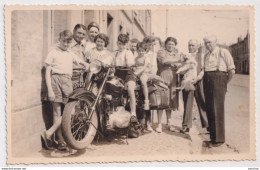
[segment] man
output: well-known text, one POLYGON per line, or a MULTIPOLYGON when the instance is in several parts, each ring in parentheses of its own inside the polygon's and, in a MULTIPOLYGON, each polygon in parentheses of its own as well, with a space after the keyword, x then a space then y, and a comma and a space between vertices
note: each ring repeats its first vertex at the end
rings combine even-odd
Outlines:
POLYGON ((132 52, 134 56, 134 58, 136 58, 138 54, 137 53, 137 45, 139 42, 139 40, 134 38, 134 40, 133 38, 130 42, 130 49, 132 52))
POLYGON ((210 138, 209 147, 217 147, 221 145, 225 142, 225 124, 224 120, 225 116, 224 106, 225 102, 225 97, 227 89, 227 85, 232 78, 235 72, 235 67, 233 59, 229 51, 225 49, 221 48, 216 45, 218 39, 214 36, 208 36, 204 38, 205 47, 209 51, 205 54, 204 63, 204 72, 205 70, 203 81, 206 109, 209 125, 210 138))
MULTIPOLYGON (((85 60, 85 43, 84 41, 86 36, 87 30, 86 32, 87 28, 84 25, 80 24, 78 24, 74 27, 73 32, 73 39, 70 47, 71 51, 75 54, 80 58, 83 60, 85 60)), ((83 79, 80 68, 81 69, 83 69, 84 68, 80 65, 76 63, 73 63, 73 74, 72 78, 73 84, 73 89, 75 89, 79 87, 83 87, 83 79)))
POLYGON ((198 53, 199 46, 198 41, 194 39, 191 39, 188 43, 188 49, 191 56, 189 57, 193 57, 197 63, 197 76, 192 82, 195 86, 195 91, 187 91, 183 90, 184 110, 183 120, 182 124, 182 128, 180 132, 185 134, 189 132, 189 131, 192 126, 192 115, 193 101, 193 97, 194 95, 197 104, 201 121, 202 127, 202 128, 206 128, 208 127, 208 123, 205 106, 205 99, 203 91, 203 86, 202 81, 201 81, 203 77, 204 71, 202 68, 203 64, 202 59, 202 55, 199 51, 198 53))

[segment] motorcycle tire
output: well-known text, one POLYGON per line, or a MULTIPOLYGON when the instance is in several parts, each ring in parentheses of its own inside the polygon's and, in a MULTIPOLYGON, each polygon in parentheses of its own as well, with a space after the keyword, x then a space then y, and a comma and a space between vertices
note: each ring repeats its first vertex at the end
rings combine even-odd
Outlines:
POLYGON ((91 103, 91 102, 87 100, 81 101, 83 100, 77 100, 69 102, 65 106, 64 111, 62 117, 62 122, 61 126, 62 132, 63 137, 68 146, 72 148, 72 149, 79 150, 85 149, 93 140, 96 134, 98 125, 97 113, 94 111, 90 121, 89 122, 86 118, 87 113, 90 113, 91 103), (81 112, 84 111, 83 113, 81 112))

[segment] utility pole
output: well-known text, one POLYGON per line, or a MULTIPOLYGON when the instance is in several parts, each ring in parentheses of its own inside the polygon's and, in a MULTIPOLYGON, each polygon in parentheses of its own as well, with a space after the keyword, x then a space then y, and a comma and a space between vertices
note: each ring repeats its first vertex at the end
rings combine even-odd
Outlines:
POLYGON ((168 9, 166 9, 166 39, 168 36, 168 9))

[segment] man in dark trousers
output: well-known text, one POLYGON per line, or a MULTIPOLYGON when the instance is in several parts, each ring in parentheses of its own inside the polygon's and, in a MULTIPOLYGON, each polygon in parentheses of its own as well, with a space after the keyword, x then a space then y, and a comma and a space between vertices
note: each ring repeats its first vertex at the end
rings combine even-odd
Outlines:
POLYGON ((202 80, 204 72, 202 60, 202 56, 201 52, 198 51, 199 47, 199 44, 197 40, 193 39, 191 39, 188 43, 188 49, 191 56, 192 57, 196 60, 197 64, 197 76, 193 81, 194 86, 195 84, 195 91, 183 91, 184 109, 184 113, 183 117, 182 128, 180 131, 182 133, 187 134, 192 126, 192 116, 193 102, 193 98, 194 96, 198 107, 200 117, 202 126, 203 128, 207 128, 208 126, 208 121, 206 113, 205 99, 203 89, 203 82, 202 80))
POLYGON ((235 73, 235 67, 233 59, 229 51, 228 50, 217 46, 217 37, 213 36, 208 36, 204 38, 205 47, 209 51, 205 53, 204 62, 204 75, 203 82, 205 97, 206 106, 206 110, 208 118, 209 126, 210 137, 211 141, 209 143, 209 147, 217 147, 221 145, 225 142, 225 111, 224 107, 225 101, 225 97, 227 90, 227 85, 230 81, 235 73))

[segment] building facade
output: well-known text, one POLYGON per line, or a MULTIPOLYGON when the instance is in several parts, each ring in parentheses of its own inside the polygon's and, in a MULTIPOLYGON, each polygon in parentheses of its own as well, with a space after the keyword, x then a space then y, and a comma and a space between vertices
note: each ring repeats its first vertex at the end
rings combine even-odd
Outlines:
POLYGON ((149 10, 62 10, 22 10, 12 12, 11 21, 11 104, 11 129, 12 153, 7 153, 13 156, 24 156, 42 149, 42 144, 40 136, 41 132, 49 128, 52 123, 52 108, 50 103, 44 100, 46 97, 46 93, 44 61, 50 48, 56 43, 60 32, 66 29, 72 30, 77 23, 86 25, 95 20, 100 26, 100 32, 107 34, 110 39, 110 43, 108 47, 111 50, 116 50, 116 44, 118 33, 124 33, 128 34, 130 38, 137 38, 141 41, 144 36, 151 34, 151 14, 149 10))
POLYGON ((237 43, 231 45, 230 48, 231 53, 233 57, 236 68, 236 73, 245 74, 249 74, 250 67, 250 37, 249 32, 243 40, 242 37, 238 37, 237 43))

